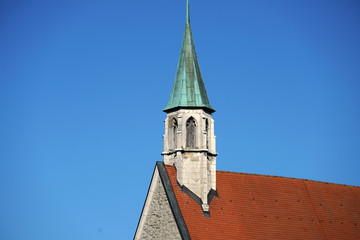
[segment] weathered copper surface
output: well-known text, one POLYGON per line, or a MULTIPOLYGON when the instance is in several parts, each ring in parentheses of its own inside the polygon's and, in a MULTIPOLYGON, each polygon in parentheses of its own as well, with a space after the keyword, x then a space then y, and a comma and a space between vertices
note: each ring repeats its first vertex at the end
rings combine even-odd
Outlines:
POLYGON ((176 75, 172 90, 168 104, 162 111, 168 111, 175 108, 182 107, 191 107, 202 108, 206 109, 211 112, 215 111, 211 106, 208 98, 203 80, 201 74, 198 62, 190 24, 189 9, 189 2, 187 1, 186 23, 184 36, 176 75))

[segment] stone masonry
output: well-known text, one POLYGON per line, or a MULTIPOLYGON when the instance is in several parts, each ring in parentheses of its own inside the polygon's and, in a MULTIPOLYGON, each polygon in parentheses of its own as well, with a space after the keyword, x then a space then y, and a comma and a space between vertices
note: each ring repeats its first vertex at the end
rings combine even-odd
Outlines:
POLYGON ((176 240, 181 239, 181 237, 176 223, 169 204, 163 185, 159 176, 158 170, 156 167, 149 191, 147 200, 146 201, 141 219, 140 220, 139 227, 140 231, 136 233, 135 239, 137 240, 144 239, 149 240, 153 239, 176 240))
POLYGON ((177 172, 177 180, 181 186, 185 186, 200 198, 203 203, 203 210, 208 212, 208 207, 207 196, 211 189, 216 190, 216 147, 214 131, 214 121, 209 113, 201 109, 179 109, 179 110, 168 113, 165 122, 164 151, 162 154, 164 157, 164 163, 170 165, 175 165, 177 172), (188 125, 190 120, 195 121, 195 126, 189 129, 188 125), (190 133, 194 139, 189 140, 190 133), (188 131, 194 131, 193 133, 188 131))

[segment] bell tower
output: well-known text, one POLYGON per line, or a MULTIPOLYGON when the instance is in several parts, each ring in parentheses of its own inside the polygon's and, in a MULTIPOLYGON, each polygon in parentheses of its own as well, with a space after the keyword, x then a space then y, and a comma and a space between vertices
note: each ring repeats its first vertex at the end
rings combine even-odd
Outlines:
POLYGON ((181 52, 175 79, 168 104, 163 110, 167 115, 165 122, 164 149, 163 154, 165 164, 175 165, 177 172, 177 180, 180 185, 187 188, 191 193, 196 195, 201 201, 202 206, 204 213, 209 211, 208 196, 212 189, 216 191, 216 138, 214 134, 214 121, 211 114, 216 111, 211 107, 200 71, 195 49, 190 23, 189 8, 189 1, 187 0, 186 23, 181 52))

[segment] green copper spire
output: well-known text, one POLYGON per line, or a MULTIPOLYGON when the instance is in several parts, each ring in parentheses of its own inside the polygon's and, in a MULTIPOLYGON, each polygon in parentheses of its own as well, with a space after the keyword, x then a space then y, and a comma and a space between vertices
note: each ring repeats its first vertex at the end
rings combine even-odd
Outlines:
POLYGON ((195 49, 190 23, 189 8, 189 0, 187 0, 186 23, 181 52, 175 79, 169 101, 167 106, 162 110, 166 112, 173 109, 182 107, 189 108, 202 108, 207 110, 211 112, 215 111, 211 106, 209 101, 207 95, 204 83, 201 75, 199 66, 196 54, 195 49))
POLYGON ((187 0, 186 16, 186 24, 190 24, 189 8, 189 0, 187 0))

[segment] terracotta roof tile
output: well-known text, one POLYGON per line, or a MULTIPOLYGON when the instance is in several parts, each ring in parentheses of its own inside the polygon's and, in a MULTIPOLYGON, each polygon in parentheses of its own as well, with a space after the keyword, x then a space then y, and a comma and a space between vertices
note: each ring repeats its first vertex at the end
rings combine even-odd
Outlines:
POLYGON ((298 179, 217 171, 217 190, 220 198, 214 197, 210 205, 210 211, 211 217, 205 217, 199 205, 187 194, 183 192, 176 182, 176 171, 174 166, 166 166, 175 195, 192 240, 201 239, 353 239, 360 239, 360 187, 341 185, 298 179))

